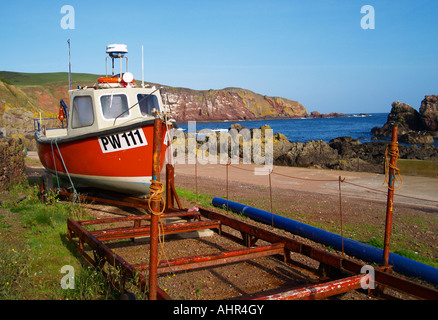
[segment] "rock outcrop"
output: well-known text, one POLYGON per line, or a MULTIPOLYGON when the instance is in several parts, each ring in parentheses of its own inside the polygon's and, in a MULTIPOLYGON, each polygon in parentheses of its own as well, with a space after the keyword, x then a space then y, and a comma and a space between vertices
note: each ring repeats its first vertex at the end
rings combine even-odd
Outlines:
POLYGON ((414 131, 418 131, 423 129, 421 122, 421 118, 420 113, 409 105, 404 103, 398 102, 393 102, 391 111, 388 115, 387 120, 383 127, 374 127, 371 131, 372 134, 377 136, 392 137, 392 127, 397 125, 399 137, 409 132, 414 131))
MULTIPOLYGON (((352 171, 362 171, 378 173, 384 173, 385 152, 388 145, 388 142, 372 142, 362 143, 358 140, 348 137, 340 137, 333 139, 328 143, 321 140, 311 141, 305 143, 289 141, 285 135, 276 132, 273 136, 273 164, 278 165, 288 166, 311 167, 352 171)), ((432 160, 438 162, 438 148, 427 144, 407 146, 399 145, 400 159, 432 160)), ((253 137, 255 128, 250 129, 243 127, 238 123, 230 126, 230 130, 241 133, 246 130, 247 137, 253 137)), ((198 150, 204 150, 205 144, 209 142, 211 138, 201 141, 197 140, 194 144, 198 150)), ((264 126, 257 129, 261 132, 262 142, 262 150, 264 150, 264 130, 270 129, 269 126, 264 126)), ((243 158, 243 153, 242 142, 240 142, 239 151, 240 158, 243 158)), ((218 149, 219 154, 220 137, 222 133, 216 136, 218 149)), ((228 157, 231 157, 231 149, 228 145, 228 157)), ((177 143, 188 144, 183 140, 179 139, 177 143)), ((178 150, 185 150, 186 153, 190 151, 183 147, 178 150)), ((252 138, 250 143, 254 143, 252 138)), ((187 133, 185 137, 187 142, 187 133)))
POLYGON ((347 115, 343 113, 332 112, 327 114, 324 113, 322 114, 317 111, 313 111, 310 113, 310 117, 315 118, 327 118, 342 117, 346 117, 347 115))
POLYGON ((315 141, 311 141, 304 143, 299 142, 293 143, 291 149, 286 153, 273 160, 275 164, 279 165, 298 166, 302 167, 315 166, 325 168, 330 168, 337 164, 339 156, 336 150, 335 150, 322 140, 315 141))
POLYGON ((434 143, 434 136, 438 136, 438 95, 427 95, 422 102, 419 112, 407 104, 399 102, 393 102, 391 111, 383 127, 375 127, 371 129, 371 133, 375 136, 392 137, 392 127, 397 125, 398 131, 399 141, 405 143, 409 144, 434 143))
POLYGON ((438 95, 427 95, 421 104, 420 111, 421 117, 421 121, 426 131, 438 132, 438 95))

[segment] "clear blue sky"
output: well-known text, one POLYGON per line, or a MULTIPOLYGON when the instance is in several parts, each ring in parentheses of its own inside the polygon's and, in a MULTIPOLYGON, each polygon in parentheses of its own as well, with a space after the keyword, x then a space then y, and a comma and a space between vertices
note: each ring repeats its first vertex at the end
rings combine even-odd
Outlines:
POLYGON ((105 73, 105 49, 107 44, 122 43, 128 45, 129 69, 137 79, 141 79, 141 45, 145 47, 145 81, 196 89, 219 89, 232 86, 245 88, 261 94, 284 97, 301 102, 309 111, 354 113, 359 112, 390 112, 392 101, 402 101, 417 109, 426 94, 438 94, 438 0, 308 0, 261 0, 213 0, 143 1, 16 0, 2 2, 0 9, 0 70, 26 72, 51 72, 68 71, 67 39, 71 39, 72 71, 99 74, 105 73), (63 5, 71 5, 75 10, 75 30, 63 29, 61 23, 63 5), (361 29, 361 21, 366 14, 360 12, 363 5, 370 5, 374 7, 375 29, 361 29))

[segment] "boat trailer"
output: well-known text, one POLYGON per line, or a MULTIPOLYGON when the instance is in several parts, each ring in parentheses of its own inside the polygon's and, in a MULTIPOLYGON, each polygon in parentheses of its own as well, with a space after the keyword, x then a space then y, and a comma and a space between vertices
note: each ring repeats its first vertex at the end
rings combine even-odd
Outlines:
MULTIPOLYGON (((106 203, 112 205, 130 207, 145 210, 147 214, 81 221, 67 220, 68 237, 87 261, 104 273, 113 284, 124 294, 127 290, 125 285, 129 280, 152 300, 168 300, 173 299, 166 291, 158 286, 158 275, 171 273, 186 272, 190 277, 190 272, 201 269, 210 268, 271 256, 301 273, 305 273, 317 280, 304 285, 285 287, 234 297, 234 299, 281 300, 304 300, 323 299, 356 290, 379 299, 394 299, 393 291, 413 299, 438 300, 438 291, 434 287, 411 281, 394 274, 390 265, 374 266, 372 272, 364 272, 366 264, 321 248, 303 241, 239 220, 228 215, 201 208, 183 208, 174 186, 174 169, 172 165, 166 164, 165 199, 141 199, 129 197, 117 199, 109 199, 79 195, 80 200, 106 203), (218 236, 227 238, 239 245, 239 249, 227 250, 207 254, 182 257, 158 261, 158 246, 161 236, 183 233, 211 228, 218 236), (133 239, 149 237, 149 261, 141 263, 130 263, 108 246, 108 241, 133 239), (312 259, 318 266, 314 268, 306 268, 294 259, 294 254, 312 259), (115 279, 111 272, 104 271, 105 267, 118 270, 119 280, 115 279), (172 218, 180 218, 175 222, 159 224, 159 220, 163 221, 172 218)), ((154 152, 159 157, 159 145, 155 144, 160 139, 154 139, 154 152)), ((58 192, 62 196, 74 196, 70 191, 62 190, 58 192)), ((158 178, 152 184, 159 184, 158 178)), ((156 178, 160 173, 155 169, 156 178)), ((160 162, 154 159, 154 165, 160 162)), ((159 129, 156 136, 160 134, 159 129)))

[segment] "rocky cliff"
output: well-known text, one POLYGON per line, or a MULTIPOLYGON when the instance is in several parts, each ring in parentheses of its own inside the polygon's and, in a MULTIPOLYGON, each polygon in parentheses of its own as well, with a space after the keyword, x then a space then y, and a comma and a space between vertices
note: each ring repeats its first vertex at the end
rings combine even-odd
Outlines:
POLYGON ((183 88, 178 88, 166 87, 163 93, 163 99, 167 99, 172 111, 175 120, 183 122, 190 121, 206 121, 229 120, 249 120, 269 118, 271 119, 284 118, 302 117, 307 115, 307 111, 299 102, 283 98, 264 96, 245 89, 235 88, 227 88, 220 90, 208 90, 200 91, 183 88))
POLYGON ((411 144, 420 143, 434 143, 434 137, 438 136, 438 95, 426 95, 421 104, 420 110, 419 112, 409 105, 401 102, 393 102, 391 111, 388 115, 387 121, 383 127, 375 127, 371 129, 371 133, 376 136, 392 137, 392 127, 397 125, 398 129, 399 141, 402 142, 411 144))

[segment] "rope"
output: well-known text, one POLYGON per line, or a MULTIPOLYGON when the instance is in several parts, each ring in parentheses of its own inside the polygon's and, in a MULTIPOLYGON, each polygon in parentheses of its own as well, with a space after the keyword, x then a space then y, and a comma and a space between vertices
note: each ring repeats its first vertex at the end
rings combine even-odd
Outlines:
POLYGON ((59 180, 57 168, 55 158, 53 146, 53 143, 54 139, 51 139, 51 143, 52 157, 55 169, 56 176, 58 188, 57 193, 59 193, 60 189, 60 185, 59 180))
MULTIPOLYGON (((74 186, 74 184, 69 173, 62 156, 62 154, 59 148, 57 141, 59 137, 57 137, 51 140, 52 150, 53 157, 54 157, 53 148, 53 144, 52 146, 53 141, 55 142, 55 146, 57 147, 58 152, 61 159, 62 164, 65 170, 69 180, 74 192, 73 203, 74 205, 77 199, 78 200, 80 204, 80 199, 78 194, 74 186)), ((58 181, 58 188, 59 186, 59 182, 57 170, 55 161, 54 160, 56 174, 58 181)))
POLYGON ((388 189, 392 190, 393 191, 399 190, 402 188, 403 182, 402 176, 400 174, 400 170, 397 166, 397 162, 400 156, 398 146, 398 142, 392 142, 390 143, 389 143, 385 151, 385 183, 388 184, 388 189), (393 179, 394 179, 392 187, 388 181, 390 169, 392 169, 394 173, 393 179), (396 188, 393 187, 395 185, 395 181, 400 181, 400 186, 396 188), (391 159, 394 159, 394 165, 392 164, 391 163, 391 159))
POLYGON ((157 261, 161 261, 161 255, 163 255, 169 266, 169 260, 166 254, 164 245, 165 241, 164 238, 165 234, 164 229, 164 225, 161 219, 161 217, 166 209, 164 201, 162 194, 165 190, 164 184, 162 182, 152 179, 150 187, 149 186, 150 193, 148 201, 149 211, 154 215, 158 216, 159 227, 158 232, 159 230, 158 239, 160 247, 160 254, 157 261), (152 202, 159 202, 160 210, 158 211, 153 210, 151 206, 152 202))
MULTIPOLYGON (((306 181, 325 182, 338 182, 338 179, 319 179, 305 178, 287 175, 276 172, 272 172, 272 174, 293 179, 306 181)), ((387 190, 383 191, 383 190, 376 189, 369 187, 364 186, 354 183, 348 181, 347 182, 345 177, 342 181, 342 183, 348 184, 361 188, 376 192, 377 193, 381 193, 386 194, 387 190)), ((438 201, 410 196, 399 194, 394 194, 397 196, 411 199, 429 202, 438 203, 438 201)), ((251 169, 247 169, 236 166, 231 164, 230 166, 231 166, 237 169, 245 171, 252 172, 255 170, 251 169)), ((402 178, 400 174, 399 173, 400 170, 397 168, 395 168, 398 173, 398 179, 402 180, 402 178)), ((398 188, 394 190, 398 190, 402 187, 401 186, 398 188)), ((226 167, 229 164, 225 164, 226 167)), ((223 164, 218 164, 221 165, 225 165, 223 164)))
POLYGON ((161 216, 164 212, 165 209, 164 200, 161 194, 166 190, 162 182, 155 180, 150 181, 152 182, 149 188, 150 190, 150 195, 148 201, 149 210, 151 214, 161 216), (154 211, 151 206, 152 201, 153 202, 159 202, 161 207, 158 211, 154 211), (161 205, 162 203, 163 205, 162 207, 161 205))

